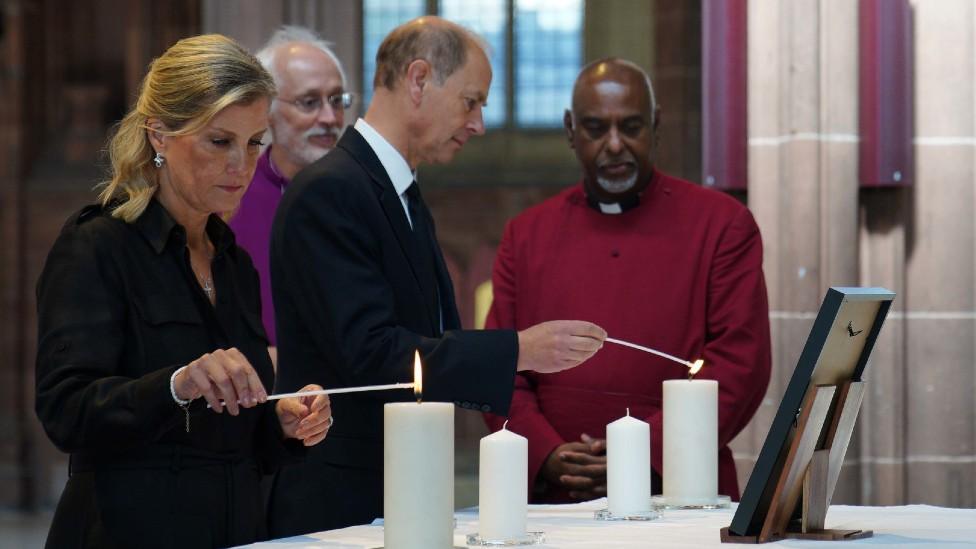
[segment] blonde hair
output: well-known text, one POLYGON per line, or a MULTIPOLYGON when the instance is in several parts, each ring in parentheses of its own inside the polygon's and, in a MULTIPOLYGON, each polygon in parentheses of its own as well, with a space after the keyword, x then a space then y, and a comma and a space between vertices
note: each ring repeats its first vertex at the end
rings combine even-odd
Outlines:
POLYGON ((275 87, 272 78, 257 60, 235 41, 218 33, 182 39, 153 61, 140 86, 139 96, 134 106, 120 122, 108 145, 111 168, 110 179, 102 183, 99 199, 103 206, 114 205, 112 216, 132 223, 142 214, 155 193, 159 183, 158 173, 152 162, 155 152, 149 141, 147 119, 158 118, 166 128, 159 133, 169 136, 194 134, 223 109, 234 104, 248 104, 258 99, 274 97, 275 87))

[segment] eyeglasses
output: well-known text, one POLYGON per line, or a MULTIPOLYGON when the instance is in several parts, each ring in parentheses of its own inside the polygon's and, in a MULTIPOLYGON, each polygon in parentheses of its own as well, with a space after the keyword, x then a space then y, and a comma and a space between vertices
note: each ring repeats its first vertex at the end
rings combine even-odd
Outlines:
POLYGON ((276 99, 293 105, 300 111, 305 114, 311 114, 320 112, 326 102, 334 111, 343 110, 351 107, 355 99, 355 94, 348 92, 329 96, 324 99, 318 95, 309 95, 293 99, 276 98, 276 99))

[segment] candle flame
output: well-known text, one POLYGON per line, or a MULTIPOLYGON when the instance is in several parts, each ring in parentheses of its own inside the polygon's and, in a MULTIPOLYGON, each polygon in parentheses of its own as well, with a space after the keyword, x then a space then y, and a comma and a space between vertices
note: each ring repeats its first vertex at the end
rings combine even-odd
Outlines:
POLYGON ((415 396, 418 403, 422 401, 422 369, 419 351, 415 351, 414 372, 414 384, 413 384, 415 396))
POLYGON ((703 367, 704 363, 703 359, 698 359, 690 366, 689 373, 689 379, 692 379, 700 370, 703 367))

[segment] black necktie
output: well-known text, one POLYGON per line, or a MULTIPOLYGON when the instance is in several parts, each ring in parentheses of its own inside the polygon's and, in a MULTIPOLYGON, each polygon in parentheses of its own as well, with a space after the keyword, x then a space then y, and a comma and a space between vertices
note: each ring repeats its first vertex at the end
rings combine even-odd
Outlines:
POLYGON ((418 184, 414 181, 406 191, 409 212, 412 224, 414 240, 416 247, 416 264, 418 268, 418 275, 429 311, 434 315, 433 319, 436 332, 440 333, 440 309, 438 295, 438 282, 434 248, 436 244, 433 231, 428 220, 428 212, 421 195, 418 184))

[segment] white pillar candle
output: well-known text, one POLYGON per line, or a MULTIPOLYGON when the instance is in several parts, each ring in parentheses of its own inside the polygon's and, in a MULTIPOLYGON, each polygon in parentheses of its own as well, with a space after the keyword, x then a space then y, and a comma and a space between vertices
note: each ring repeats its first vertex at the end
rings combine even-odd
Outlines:
POLYGON ((715 504, 717 498, 718 450, 718 382, 714 380, 696 380, 679 379, 663 381, 663 494, 668 504, 678 506, 715 504))
POLYGON ((485 540, 511 540, 526 536, 527 509, 527 439, 504 428, 500 431, 483 437, 480 442, 479 485, 479 536, 485 540))
POLYGON ((453 547, 454 475, 454 405, 449 403, 407 403, 389 403, 384 406, 384 544, 387 549, 445 549, 453 547))
POLYGON ((648 423, 629 416, 629 408, 626 416, 609 424, 606 431, 607 451, 607 475, 608 511, 617 517, 649 512, 651 508, 650 463, 650 429, 648 423))

